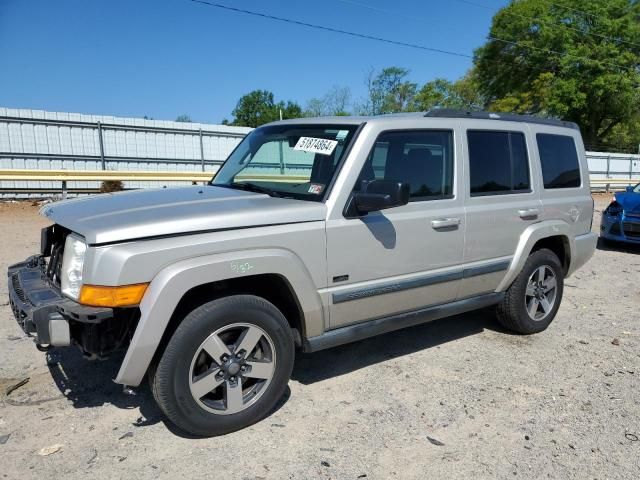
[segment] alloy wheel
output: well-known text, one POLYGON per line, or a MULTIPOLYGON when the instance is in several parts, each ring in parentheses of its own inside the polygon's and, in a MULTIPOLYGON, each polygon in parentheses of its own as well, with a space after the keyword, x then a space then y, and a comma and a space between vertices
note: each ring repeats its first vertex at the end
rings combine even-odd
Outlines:
POLYGON ((552 311, 556 301, 557 291, 557 279, 554 271, 549 265, 542 265, 535 270, 530 276, 528 280, 525 296, 525 307, 530 318, 536 321, 540 321, 546 318, 552 311))
POLYGON ((244 410, 256 402, 265 392, 274 375, 276 363, 276 354, 273 341, 265 331, 255 325, 244 323, 233 323, 217 330, 206 338, 195 352, 190 366, 189 381, 190 391, 193 397, 200 406, 209 412, 222 415, 234 414, 244 410))

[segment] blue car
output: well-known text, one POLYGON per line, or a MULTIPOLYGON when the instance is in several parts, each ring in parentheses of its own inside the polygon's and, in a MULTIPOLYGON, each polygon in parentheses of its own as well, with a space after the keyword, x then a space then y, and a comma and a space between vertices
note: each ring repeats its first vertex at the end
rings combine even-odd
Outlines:
POLYGON ((625 192, 621 192, 615 193, 613 200, 606 209, 602 212, 601 229, 600 235, 603 239, 631 243, 640 244, 640 184, 627 187, 625 192))

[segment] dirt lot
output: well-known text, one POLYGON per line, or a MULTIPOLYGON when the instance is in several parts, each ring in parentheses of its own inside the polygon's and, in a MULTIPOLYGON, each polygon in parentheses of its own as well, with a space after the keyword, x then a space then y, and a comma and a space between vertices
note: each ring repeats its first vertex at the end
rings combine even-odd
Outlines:
MULTIPOLYGON (((86 363, 75 350, 65 349, 44 355, 21 332, 8 309, 5 280, 0 281, 0 475, 4 478, 177 478, 291 479, 486 478, 639 478, 640 466, 640 249, 601 247, 590 262, 566 282, 565 297, 557 319, 546 332, 533 336, 516 336, 502 331, 488 311, 455 317, 297 359, 288 395, 267 419, 243 431, 213 439, 190 439, 164 422, 146 387, 133 396, 125 395, 113 381, 119 359, 86 363), (28 376, 29 382, 6 397, 5 388, 28 376), (58 451, 45 456, 45 446, 58 451)), ((36 251, 43 222, 29 203, 0 204, 0 270, 36 251)), ((597 199, 595 229, 608 196, 597 199)))

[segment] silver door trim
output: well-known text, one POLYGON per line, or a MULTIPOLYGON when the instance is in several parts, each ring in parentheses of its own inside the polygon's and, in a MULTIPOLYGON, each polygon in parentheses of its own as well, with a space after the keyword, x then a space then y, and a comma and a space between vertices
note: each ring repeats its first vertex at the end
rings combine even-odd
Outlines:
POLYGON ((506 260, 479 266, 465 268, 463 271, 463 278, 468 278, 502 271, 507 270, 511 264, 511 260, 506 260))
POLYGON ((374 287, 357 288, 337 293, 332 293, 332 300, 333 304, 370 297, 378 295, 390 293, 442 283, 462 279, 463 275, 462 270, 436 274, 430 274, 422 277, 385 283, 374 287))
POLYGON ((418 277, 404 280, 397 280, 376 285, 369 287, 360 287, 341 291, 336 293, 332 293, 332 301, 333 305, 345 302, 355 300, 412 289, 478 276, 507 270, 512 260, 499 260, 484 265, 462 268, 452 271, 434 274, 433 273, 418 277))

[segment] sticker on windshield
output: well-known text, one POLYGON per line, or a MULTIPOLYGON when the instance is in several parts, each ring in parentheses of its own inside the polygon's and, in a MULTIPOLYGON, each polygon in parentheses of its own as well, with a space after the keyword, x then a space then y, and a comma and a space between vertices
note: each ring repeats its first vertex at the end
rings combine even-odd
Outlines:
POLYGON ((321 194, 324 187, 323 185, 319 184, 312 184, 309 186, 308 193, 319 195, 320 194, 321 194))
POLYGON ((320 138, 308 137, 300 137, 294 148, 296 150, 325 155, 331 155, 338 143, 337 141, 320 138))

